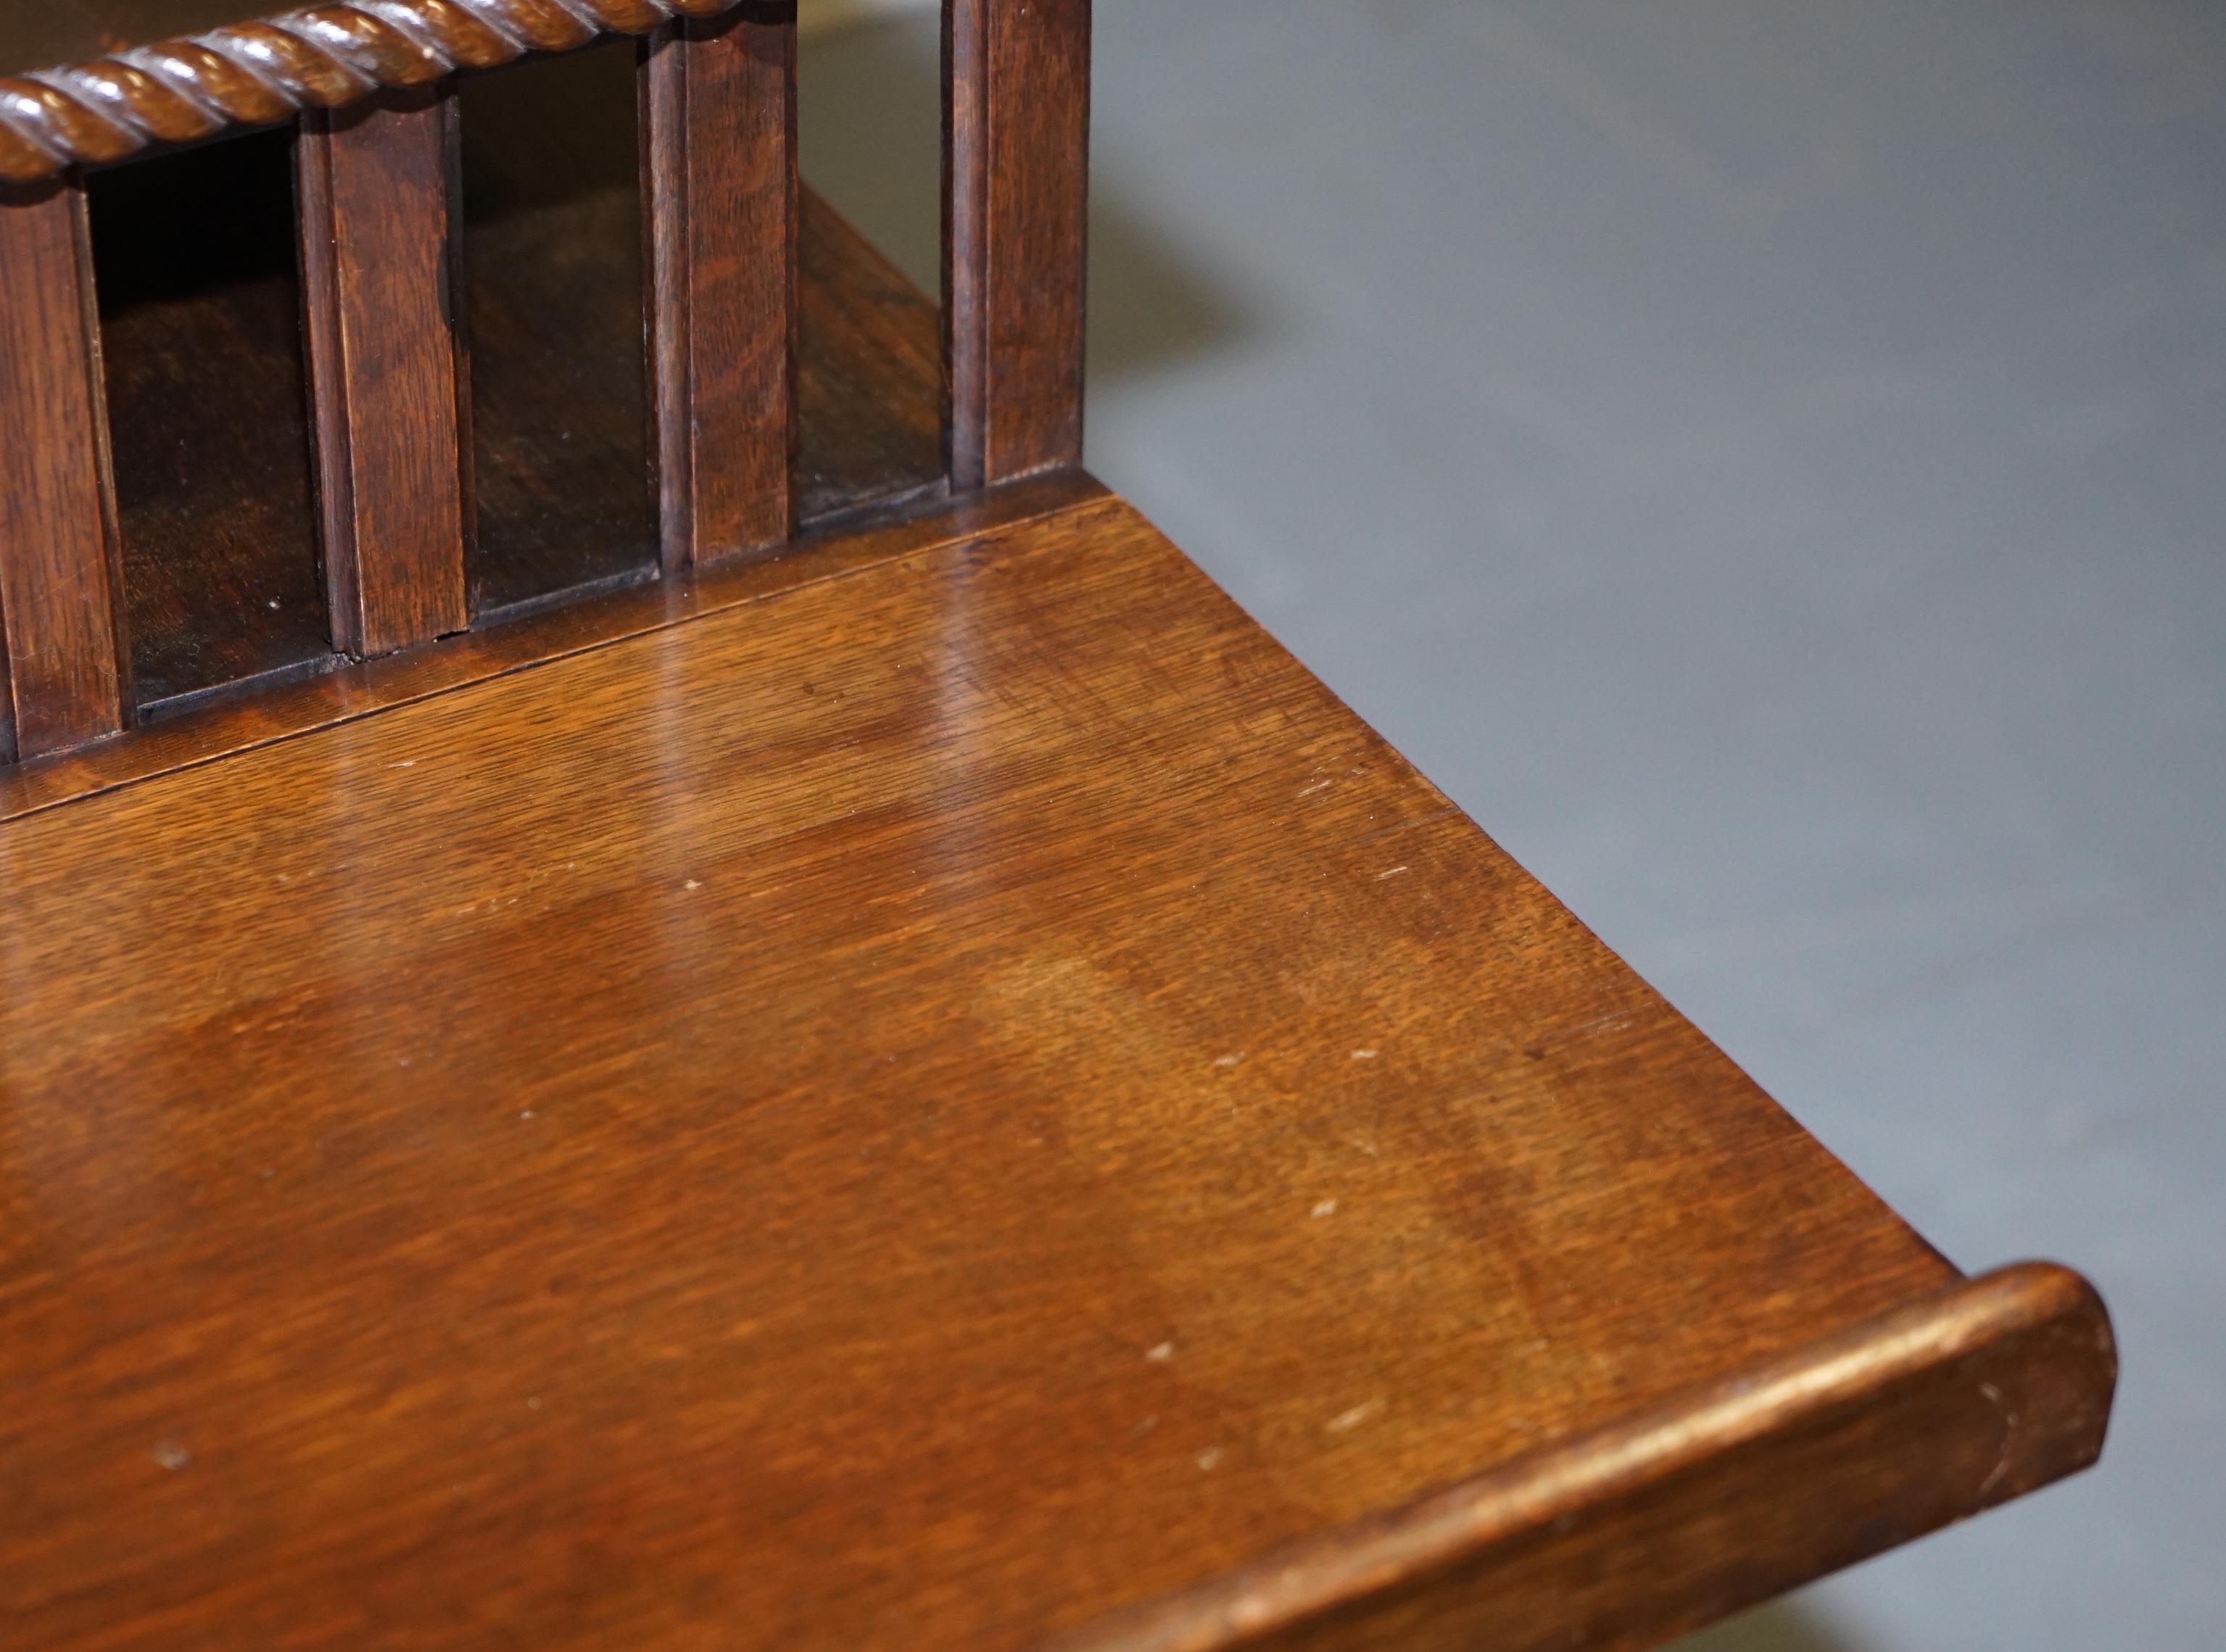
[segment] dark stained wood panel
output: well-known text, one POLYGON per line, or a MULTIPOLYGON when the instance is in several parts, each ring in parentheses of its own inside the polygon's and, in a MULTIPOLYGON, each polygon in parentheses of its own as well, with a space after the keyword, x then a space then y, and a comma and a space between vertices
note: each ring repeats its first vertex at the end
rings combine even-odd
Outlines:
POLYGON ((391 93, 338 111, 306 114, 298 148, 302 257, 326 587, 334 642, 353 654, 382 654, 463 629, 467 621, 463 551, 467 523, 466 412, 455 251, 455 105, 436 88, 391 93))
POLYGON ((130 718, 129 665, 121 633, 121 594, 82 190, 73 182, 22 187, 0 185, 0 683, 7 700, 0 713, 0 759, 37 755, 113 733, 130 718))
MULTIPOLYGON (((2043 1269, 1969 1285, 1125 505, 1103 500, 781 589, 695 620, 0 825, 0 1023, 13 1195, 0 1204, 1 1598, 29 1644, 120 1652, 183 1644, 833 1648, 1211 1647, 1297 1627, 1212 1585, 1268 1586, 1277 1554, 1409 1556, 1306 1604, 1310 1623, 1361 1602, 1454 1646, 1461 1558, 1520 1536, 1549 1588, 1518 1644, 1641 1644, 1617 1611, 1650 1587, 1657 1624, 1726 1605, 2080 1465, 2097 1446, 2110 1375, 2106 1330, 2078 1282, 2043 1269), (1730 1492, 1778 1498, 1765 1566, 1750 1577, 1711 1533, 1746 1531, 1730 1492), (1670 1545, 1679 1572, 1603 1580, 1618 1533, 1670 1545), (1152 1603, 1205 1588, 1156 1642, 1152 1603)), ((1386 1644, 1368 1620, 1292 1644, 1386 1644)))
POLYGON ((224 684, 328 658, 333 651, 318 575, 289 133, 277 130, 99 173, 87 184, 135 683, 143 709, 224 684))
POLYGON ((676 571, 771 547, 787 538, 796 524, 789 470, 796 450, 796 277, 795 12, 792 2, 751 0, 729 16, 712 22, 683 22, 651 37, 642 63, 642 156, 651 288, 651 363, 661 533, 665 566, 676 571))
POLYGON ((945 0, 946 119, 945 279, 951 479, 954 486, 970 488, 1081 461, 1091 13, 1090 0, 945 0))
POLYGON ((462 82, 459 88, 469 320, 475 526, 468 567, 472 612, 482 615, 575 588, 652 573, 658 560, 658 519, 651 464, 633 45, 623 41, 462 82))
POLYGON ((2090 1464, 2100 1451, 2115 1371, 2115 1344, 2100 1300, 2079 1276, 2049 1264, 2022 1264, 1956 1286, 1574 1439, 1534 1452, 1383 1517, 1278 1550, 1244 1569, 1093 1624, 1044 1652, 1356 1652, 1363 1647, 1408 1652, 1639 1651, 1835 1569, 2024 1494, 2090 1464))

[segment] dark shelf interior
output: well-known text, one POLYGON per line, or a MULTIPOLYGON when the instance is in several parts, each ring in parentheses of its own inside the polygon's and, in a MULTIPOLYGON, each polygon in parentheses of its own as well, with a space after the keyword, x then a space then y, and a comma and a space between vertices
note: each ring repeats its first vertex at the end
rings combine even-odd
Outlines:
POLYGON ((228 682, 311 665, 332 654, 320 584, 295 236, 289 133, 273 130, 93 174, 86 185, 136 692, 143 706, 194 696, 228 682))
MULTIPOLYGON (((94 174, 88 187, 137 689, 143 715, 163 715, 227 686, 316 669, 333 658, 321 588, 288 130, 258 133, 94 174)), ((633 47, 622 42, 464 81, 459 91, 475 530, 467 566, 475 621, 656 575, 657 542, 644 350, 644 284, 633 47)), ((798 450, 793 472, 800 528, 855 518, 943 491, 938 308, 807 187, 798 226, 798 450)))

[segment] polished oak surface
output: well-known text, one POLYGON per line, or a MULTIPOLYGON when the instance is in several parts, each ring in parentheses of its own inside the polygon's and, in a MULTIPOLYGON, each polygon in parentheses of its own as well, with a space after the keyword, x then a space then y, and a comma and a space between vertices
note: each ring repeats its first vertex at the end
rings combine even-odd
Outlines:
POLYGON ((0 1611, 40 1647, 1028 1647, 1064 1634, 1084 1645, 1376 1644, 1403 1623, 1450 1647, 1491 1620, 1457 1562, 1487 1552, 1574 1579, 1495 1643, 1631 1645, 2079 1466, 2096 1448, 2110 1382, 2107 1331, 2083 1286, 2047 1269, 1969 1285, 1124 505, 1102 499, 793 582, 747 601, 0 823, 0 1611), (1618 1532, 1738 1534, 1737 1509, 1769 1516, 1773 1562, 1714 1540, 1636 1626, 1591 1604, 1618 1532), (1449 1515, 1429 1494, 1484 1487, 1449 1515))

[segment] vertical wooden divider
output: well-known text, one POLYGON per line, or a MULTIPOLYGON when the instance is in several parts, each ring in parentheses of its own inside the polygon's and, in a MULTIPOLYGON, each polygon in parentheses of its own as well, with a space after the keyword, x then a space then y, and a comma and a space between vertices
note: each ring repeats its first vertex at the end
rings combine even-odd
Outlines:
POLYGON ((0 184, 0 760, 34 757, 116 732, 132 721, 130 661, 123 618, 123 588, 84 198, 80 184, 72 177, 34 186, 0 184))
POLYGON ((298 154, 303 289, 328 600, 335 645, 360 656, 378 655, 466 628, 465 540, 469 529, 467 361, 455 242, 459 238, 455 102, 446 86, 386 94, 342 111, 305 113, 298 154))
POLYGON ((971 489, 1081 460, 1091 31, 1091 0, 944 0, 944 332, 950 462, 953 488, 971 489))
POLYGON ((646 41, 641 59, 642 167, 653 435, 663 558, 676 573, 723 556, 767 549, 790 537, 794 523, 789 467, 796 448, 797 183, 795 156, 795 10, 793 0, 746 0, 726 17, 666 24, 646 41))

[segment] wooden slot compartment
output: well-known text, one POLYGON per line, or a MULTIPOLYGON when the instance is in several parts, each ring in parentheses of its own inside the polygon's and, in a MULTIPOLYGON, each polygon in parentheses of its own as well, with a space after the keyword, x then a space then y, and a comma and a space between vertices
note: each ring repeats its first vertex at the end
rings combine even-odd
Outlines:
POLYGON ((142 714, 181 708, 232 683, 314 670, 334 658, 320 584, 289 153, 291 133, 276 130, 92 174, 86 186, 132 664, 142 714))
MULTIPOLYGON (((470 342, 471 423, 477 527, 468 566, 473 613, 483 620, 575 590, 651 577, 658 560, 643 319, 646 295, 634 48, 620 42, 461 81, 463 213, 470 342)), ((798 227, 798 454, 792 474, 799 525, 812 526, 942 492, 938 308, 829 205, 805 188, 798 227)))
POLYGON ((652 576, 658 550, 649 436, 633 44, 619 41, 460 83, 463 228, 470 357, 470 426, 476 526, 467 562, 471 608, 481 619, 569 591, 652 576))
MULTIPOLYGON (((338 660, 322 583, 289 130, 270 130, 95 172, 86 187, 137 704, 143 715, 169 715, 228 689, 319 670, 338 660)), ((622 41, 459 82, 463 265, 468 327, 469 603, 475 621, 655 575, 658 532, 644 334, 645 282, 635 47, 622 41)), ((805 188, 798 221, 798 451, 792 476, 799 525, 818 526, 943 492, 938 309, 836 212, 805 188)))
POLYGON ((937 306, 807 183, 800 192, 798 239, 798 456, 794 490, 799 524, 809 526, 944 492, 945 487, 941 433, 940 321, 937 306))

